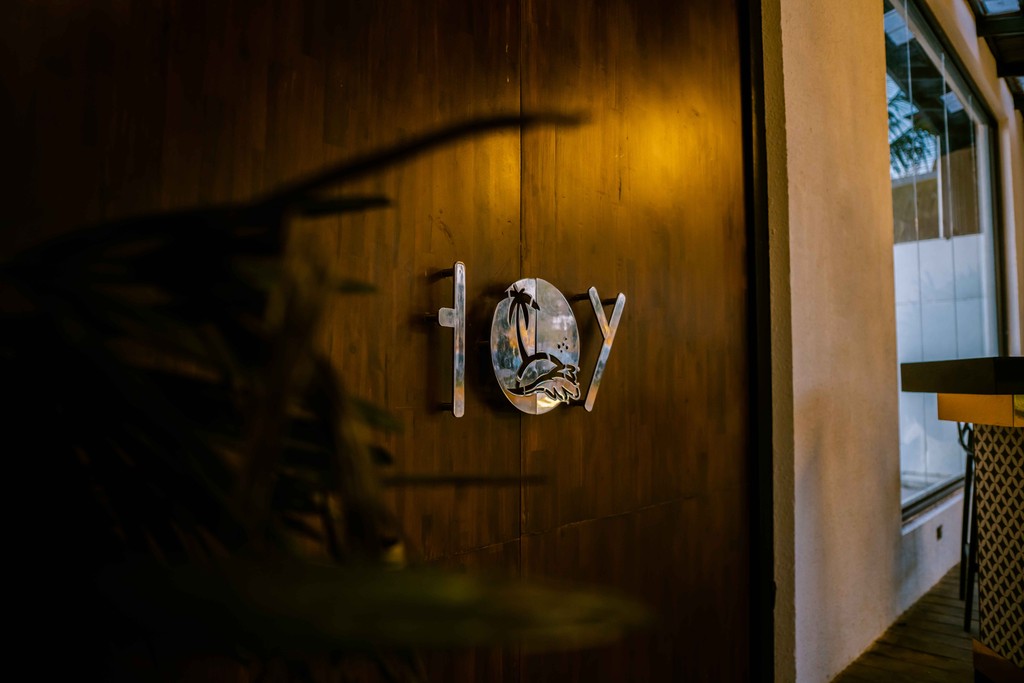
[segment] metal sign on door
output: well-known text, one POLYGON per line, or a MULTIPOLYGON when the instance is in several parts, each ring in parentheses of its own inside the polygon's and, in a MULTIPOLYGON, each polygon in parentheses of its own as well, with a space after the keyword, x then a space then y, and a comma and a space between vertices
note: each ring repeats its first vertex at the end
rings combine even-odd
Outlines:
MULTIPOLYGON (((548 412, 562 404, 577 404, 582 399, 579 379, 580 343, 576 320, 568 300, 556 287, 541 278, 525 278, 512 283, 496 306, 492 321, 490 339, 490 357, 497 382, 508 400, 521 412, 537 415, 548 412)), ((465 407, 466 267, 458 261, 452 269, 454 307, 439 309, 437 317, 439 325, 453 329, 453 415, 462 417, 465 407)), ((625 295, 620 293, 615 300, 611 319, 606 318, 602 302, 595 287, 591 287, 587 293, 604 340, 583 405, 592 412, 625 304, 625 295)))

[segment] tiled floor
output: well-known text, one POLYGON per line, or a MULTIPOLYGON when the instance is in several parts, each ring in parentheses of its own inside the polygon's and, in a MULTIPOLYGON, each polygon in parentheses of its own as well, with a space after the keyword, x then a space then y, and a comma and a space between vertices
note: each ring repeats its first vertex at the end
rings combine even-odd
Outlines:
MULTIPOLYGON (((973 679, 971 634, 963 632, 964 603, 959 600, 959 567, 954 567, 943 579, 908 610, 865 653, 834 679, 833 683, 918 683, 970 683, 973 679)), ((977 634, 977 598, 975 590, 972 631, 977 634)))

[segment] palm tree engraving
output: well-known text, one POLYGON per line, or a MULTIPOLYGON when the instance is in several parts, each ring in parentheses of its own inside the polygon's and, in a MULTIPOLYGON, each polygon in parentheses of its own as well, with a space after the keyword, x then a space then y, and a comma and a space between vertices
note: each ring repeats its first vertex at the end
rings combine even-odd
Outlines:
MULTIPOLYGON (((526 363, 527 353, 523 338, 523 328, 529 331, 530 321, 530 308, 539 311, 540 307, 531 295, 524 289, 520 290, 515 284, 508 291, 508 296, 512 301, 508 309, 508 322, 515 320, 517 338, 521 355, 526 363)), ((536 352, 536 341, 534 345, 536 352)))
POLYGON ((530 326, 530 309, 540 312, 540 306, 526 290, 513 285, 508 291, 508 296, 511 300, 508 310, 507 322, 515 324, 518 344, 522 362, 516 374, 517 387, 508 389, 513 394, 527 396, 542 393, 554 400, 567 403, 580 397, 580 390, 577 378, 578 366, 564 363, 555 355, 545 352, 537 352, 535 336, 533 352, 528 355, 523 336, 530 326), (537 378, 523 384, 528 368, 537 372, 537 378))

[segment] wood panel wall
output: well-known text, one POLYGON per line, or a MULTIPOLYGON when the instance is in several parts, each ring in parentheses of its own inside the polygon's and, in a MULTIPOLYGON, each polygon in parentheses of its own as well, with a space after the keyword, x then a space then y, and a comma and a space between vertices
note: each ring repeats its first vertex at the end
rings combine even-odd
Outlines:
MULTIPOLYGON (((364 216, 303 225, 295 248, 343 273, 377 283, 378 295, 336 300, 321 336, 351 390, 387 406, 403 420, 406 430, 388 444, 398 457, 396 473, 539 474, 546 483, 534 486, 399 489, 392 499, 412 546, 424 559, 444 566, 602 584, 647 600, 661 615, 656 629, 594 652, 551 656, 507 651, 430 656, 436 680, 723 681, 749 679, 748 343, 740 53, 737 3, 720 0, 665 0, 586 2, 523 0, 184 2, 123 0, 98 3, 14 2, 0 9, 3 85, 9 96, 11 202, 3 253, 77 225, 146 210, 246 198, 327 163, 449 121, 490 113, 544 109, 588 112, 591 122, 582 128, 506 133, 452 147, 363 182, 356 189, 389 194, 397 207, 364 216), (570 296, 595 285, 603 297, 627 294, 626 310, 595 410, 565 407, 540 417, 524 417, 503 400, 485 353, 492 310, 503 289, 522 276, 544 277, 570 296), (422 314, 450 304, 450 283, 429 278, 458 259, 467 263, 470 343, 466 416, 458 421, 440 409, 450 368, 450 331, 422 324, 422 314)), ((586 302, 574 306, 584 350, 582 375, 589 378, 601 337, 586 302)))

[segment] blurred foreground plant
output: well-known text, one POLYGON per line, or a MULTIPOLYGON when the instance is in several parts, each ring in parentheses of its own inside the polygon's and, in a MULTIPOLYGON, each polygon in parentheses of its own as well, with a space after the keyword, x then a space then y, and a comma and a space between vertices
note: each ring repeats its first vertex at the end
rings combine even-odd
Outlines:
POLYGON ((253 202, 157 214, 100 225, 37 246, 0 265, 3 290, 16 293, 0 319, 0 373, 10 403, 6 476, 16 529, 8 558, 32 603, 19 627, 61 656, 48 664, 83 677, 131 675, 140 659, 158 664, 200 654, 227 656, 267 674, 266 661, 282 662, 282 676, 311 680, 314 660, 326 657, 343 681, 348 656, 371 662, 383 680, 419 680, 414 648, 524 643, 543 648, 583 647, 608 641, 645 622, 645 612, 632 602, 601 594, 391 566, 384 560, 400 535, 381 498, 377 467, 392 457, 360 437, 370 429, 397 428, 387 413, 348 394, 312 339, 329 293, 362 294, 374 289, 364 282, 332 279, 319 269, 285 259, 289 221, 297 217, 359 212, 389 205, 383 196, 327 196, 326 188, 391 166, 446 143, 493 130, 541 124, 572 124, 571 116, 497 116, 443 129, 340 165, 253 202))

